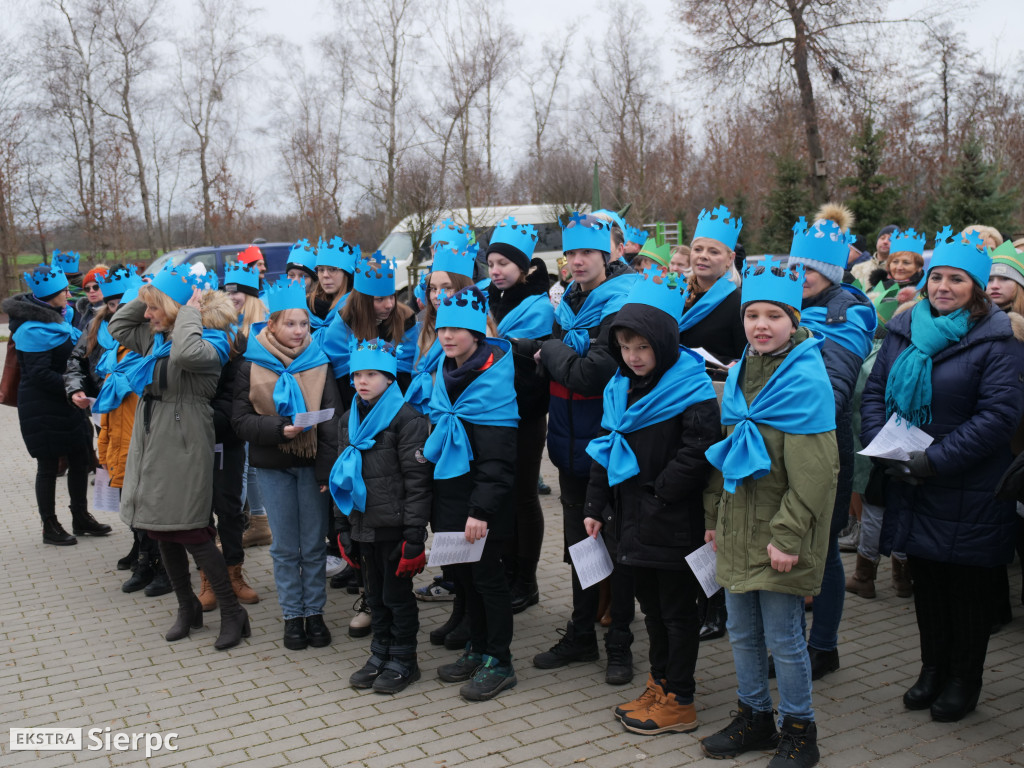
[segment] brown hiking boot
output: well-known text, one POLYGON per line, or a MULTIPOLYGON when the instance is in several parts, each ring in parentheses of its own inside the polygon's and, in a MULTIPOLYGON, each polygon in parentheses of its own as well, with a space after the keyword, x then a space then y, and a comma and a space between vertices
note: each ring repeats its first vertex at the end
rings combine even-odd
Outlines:
POLYGON ((268 519, 266 515, 252 515, 249 527, 243 532, 242 541, 243 548, 268 545, 272 544, 272 534, 269 525, 268 519))
POLYGON ((205 573, 200 568, 201 588, 198 597, 204 612, 209 612, 213 610, 217 607, 217 599, 211 584, 207 578, 205 573))
POLYGON ((631 701, 614 708, 613 712, 618 719, 632 712, 647 708, 652 704, 658 694, 664 694, 664 690, 660 684, 649 674, 647 684, 645 689, 638 697, 631 701))
POLYGON ((669 732, 686 733, 698 729, 698 722, 694 703, 684 704, 679 702, 674 693, 656 693, 653 701, 647 708, 633 711, 622 717, 621 722, 628 731, 641 734, 656 734, 669 732))
POLYGON ((240 603, 247 604, 252 604, 259 603, 260 599, 258 595, 246 581, 242 569, 242 564, 227 566, 232 588, 240 603))
POLYGON ((909 565, 906 560, 900 560, 894 556, 891 558, 892 570, 892 580, 894 588, 898 597, 906 598, 913 597, 913 587, 909 565))
POLYGON ((863 598, 870 599, 876 597, 876 591, 875 582, 878 564, 858 554, 856 558, 856 564, 855 571, 846 579, 845 591, 863 598))

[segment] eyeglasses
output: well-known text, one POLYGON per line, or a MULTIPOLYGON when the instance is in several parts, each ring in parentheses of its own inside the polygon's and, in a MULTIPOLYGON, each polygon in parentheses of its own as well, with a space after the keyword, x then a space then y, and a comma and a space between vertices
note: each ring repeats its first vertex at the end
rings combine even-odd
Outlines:
POLYGON ((84 287, 84 290, 88 292, 100 291, 100 287, 96 284, 91 284, 84 287))

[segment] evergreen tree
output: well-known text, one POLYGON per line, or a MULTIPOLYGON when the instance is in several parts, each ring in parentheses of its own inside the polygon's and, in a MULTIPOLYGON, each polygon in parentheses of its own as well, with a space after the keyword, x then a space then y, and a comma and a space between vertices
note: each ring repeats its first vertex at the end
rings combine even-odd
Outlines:
MULTIPOLYGON (((767 219, 761 233, 761 246, 766 253, 787 254, 792 242, 792 227, 800 216, 806 216, 811 206, 811 194, 807 186, 806 171, 803 163, 791 155, 777 155, 775 159, 775 171, 773 187, 766 198, 765 205, 768 213, 767 219)), ((748 248, 748 253, 753 252, 748 248)))
POLYGON ((929 208, 928 220, 932 228, 937 229, 949 224, 956 232, 972 224, 982 224, 994 227, 1003 233, 1013 230, 1013 214, 1020 206, 1020 188, 1005 185, 1006 173, 985 160, 981 141, 972 132, 961 145, 956 163, 941 181, 939 193, 929 208))
POLYGON ((875 130, 873 119, 869 113, 863 120, 861 129, 851 142, 855 152, 854 160, 856 175, 842 179, 839 184, 852 190, 852 195, 846 198, 845 203, 855 215, 857 229, 869 243, 874 243, 879 229, 896 219, 900 192, 891 178, 880 174, 885 139, 884 130, 875 130))

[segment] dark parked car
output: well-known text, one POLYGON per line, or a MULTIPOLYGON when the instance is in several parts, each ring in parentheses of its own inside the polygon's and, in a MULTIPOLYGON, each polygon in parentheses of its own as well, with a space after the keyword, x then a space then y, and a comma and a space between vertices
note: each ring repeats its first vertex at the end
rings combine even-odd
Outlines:
MULTIPOLYGON (((208 271, 216 271, 219 280, 223 282, 225 264, 234 260, 239 253, 247 248, 252 244, 240 244, 173 250, 159 257, 146 269, 145 275, 152 275, 164 268, 165 264, 169 261, 176 266, 185 263, 203 263, 208 271)), ((285 267, 292 243, 276 242, 258 242, 254 243, 263 253, 267 268, 264 282, 272 282, 285 273, 285 267)))

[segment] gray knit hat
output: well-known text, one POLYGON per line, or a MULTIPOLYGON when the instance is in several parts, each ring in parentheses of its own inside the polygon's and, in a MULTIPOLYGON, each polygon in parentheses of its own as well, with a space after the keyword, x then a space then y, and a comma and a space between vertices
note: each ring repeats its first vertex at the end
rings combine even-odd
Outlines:
POLYGON ((790 256, 787 262, 789 266, 800 264, 804 265, 805 268, 814 270, 820 273, 834 285, 840 285, 843 279, 844 271, 842 267, 822 261, 811 259, 806 257, 790 256))

